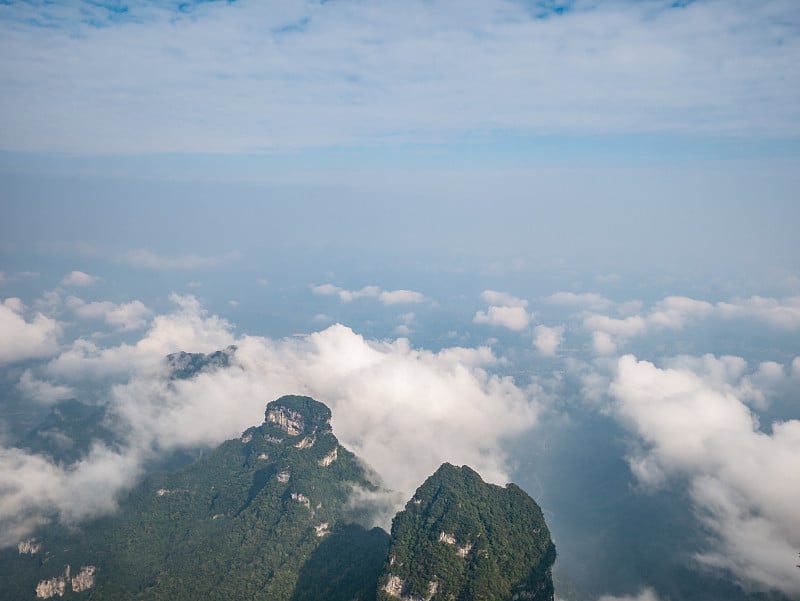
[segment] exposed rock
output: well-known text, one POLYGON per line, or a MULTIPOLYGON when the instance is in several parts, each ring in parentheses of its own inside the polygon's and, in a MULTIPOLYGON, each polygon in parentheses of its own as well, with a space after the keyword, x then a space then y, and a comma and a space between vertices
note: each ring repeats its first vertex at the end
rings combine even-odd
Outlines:
POLYGON ((310 499, 301 493, 291 493, 291 499, 298 502, 306 507, 311 511, 310 499))
POLYGON ((257 456, 257 459, 262 460, 267 460, 269 459, 269 455, 267 453, 263 452, 257 456))
POLYGON ((334 449, 318 461, 318 465, 323 466, 321 467, 326 467, 330 465, 337 459, 338 455, 338 447, 334 447, 334 449))
POLYGON ((322 537, 330 532, 329 527, 329 522, 324 522, 315 526, 315 532, 317 537, 322 537))
POLYGON ((264 434, 264 439, 267 443, 276 444, 283 442, 283 438, 274 437, 267 434, 265 436, 264 434))
POLYGON ((40 581, 35 590, 37 598, 48 599, 57 595, 60 597, 64 595, 68 583, 70 579, 70 566, 66 565, 64 575, 40 581))
POLYGON ((241 442, 244 444, 250 443, 253 437, 253 433, 251 432, 246 432, 241 438, 241 442))
POLYGON ((156 491, 156 495, 159 497, 162 497, 172 492, 172 491, 169 490, 164 488, 161 488, 156 491))
POLYGON ((66 580, 62 577, 55 577, 47 580, 40 581, 35 590, 37 598, 48 599, 57 595, 61 597, 63 596, 66 588, 66 580))
POLYGON ((266 421, 276 424, 279 427, 285 432, 291 436, 295 436, 301 434, 305 428, 305 423, 301 412, 279 405, 268 409, 266 416, 266 421))
POLYGON ((404 581, 399 577, 395 575, 390 575, 388 580, 383 589, 386 593, 392 596, 397 598, 401 598, 402 591, 404 587, 404 581))
POLYGON ((458 545, 454 536, 454 535, 442 531, 439 536, 439 541, 455 547, 458 556, 463 558, 467 558, 466 557, 473 546, 473 544, 468 542, 464 545, 458 545))
POLYGON ((440 542, 444 542, 451 545, 455 545, 456 544, 456 540, 454 536, 450 534, 443 532, 441 532, 438 539, 440 542))
POLYGON ((309 436, 302 439, 302 440, 293 446, 298 449, 305 449, 310 448, 315 444, 315 439, 313 436, 309 436))
POLYGON ((93 587, 95 582, 95 575, 96 567, 92 565, 87 566, 82 566, 78 574, 72 578, 71 584, 74 592, 82 592, 93 587))
POLYGON ((290 477, 290 472, 286 470, 283 470, 276 475, 276 478, 279 482, 283 483, 287 483, 289 481, 290 477))
POLYGON ((28 540, 18 542, 18 548, 19 554, 34 554, 40 551, 41 547, 41 543, 37 542, 36 543, 36 539, 28 539, 28 540))
POLYGON ((403 594, 405 587, 405 582, 398 576, 390 574, 387 583, 383 586, 382 590, 389 595, 402 601, 430 601, 433 596, 439 591, 438 582, 430 581, 428 585, 428 593, 426 597, 410 594, 403 594))

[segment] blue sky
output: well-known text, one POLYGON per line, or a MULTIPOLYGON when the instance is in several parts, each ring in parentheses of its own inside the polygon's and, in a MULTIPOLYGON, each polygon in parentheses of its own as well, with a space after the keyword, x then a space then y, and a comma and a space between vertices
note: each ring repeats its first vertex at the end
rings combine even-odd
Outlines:
POLYGON ((214 446, 262 418, 264 402, 282 393, 309 393, 332 405, 337 437, 387 474, 402 497, 443 460, 472 465, 495 482, 514 477, 540 500, 557 539, 559 594, 569 601, 745 600, 750 591, 799 595, 800 489, 792 474, 800 461, 800 236, 800 4, 795 1, 418 1, 237 2, 0 2, 0 481, 0 545, 29 534, 32 519, 86 519, 109 510, 139 476, 150 452, 214 446), (81 465, 61 466, 18 448, 20 415, 35 417, 69 396, 113 406, 128 445, 120 452, 102 447, 81 465), (163 355, 180 350, 208 352, 238 344, 232 367, 175 386, 163 378, 163 355))

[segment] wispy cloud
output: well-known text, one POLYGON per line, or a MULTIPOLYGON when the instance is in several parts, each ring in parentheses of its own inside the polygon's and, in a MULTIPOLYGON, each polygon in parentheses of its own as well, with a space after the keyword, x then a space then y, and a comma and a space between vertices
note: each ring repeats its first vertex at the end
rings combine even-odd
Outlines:
POLYGON ((539 135, 666 133, 797 137, 800 131, 800 18, 795 0, 672 3, 668 2, 573 2, 568 10, 536 15, 522 2, 502 0, 468 4, 451 0, 373 5, 347 0, 336 2, 225 2, 186 4, 128 3, 122 12, 75 0, 55 5, 11 2, 0 14, 0 108, 5 119, 0 148, 19 150, 102 152, 240 152, 324 146, 458 140, 476 133, 489 137, 500 132, 539 135))
POLYGON ((410 304, 414 304, 419 303, 425 300, 425 296, 421 293, 416 291, 401 289, 395 290, 382 290, 380 287, 372 285, 366 286, 358 290, 348 290, 329 283, 311 287, 313 294, 325 296, 338 296, 342 302, 349 302, 361 298, 377 298, 383 305, 410 304))
POLYGON ((233 252, 220 256, 203 256, 192 254, 170 256, 159 254, 147 249, 138 249, 124 254, 122 259, 125 263, 137 267, 158 270, 195 270, 215 268, 239 257, 239 252, 233 252))
POLYGON ((61 281, 61 285, 66 286, 87 286, 95 283, 100 278, 88 274, 84 272, 75 270, 70 273, 61 281))

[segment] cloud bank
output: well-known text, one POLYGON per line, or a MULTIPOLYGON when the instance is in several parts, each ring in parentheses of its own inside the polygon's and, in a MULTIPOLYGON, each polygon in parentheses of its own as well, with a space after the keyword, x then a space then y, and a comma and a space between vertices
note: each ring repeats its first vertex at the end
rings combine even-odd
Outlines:
POLYGON ((800 329, 800 297, 775 298, 756 296, 713 302, 681 296, 668 296, 655 303, 647 310, 642 312, 642 303, 638 301, 615 302, 594 293, 578 294, 567 292, 560 292, 546 298, 548 302, 562 306, 578 309, 585 330, 591 334, 593 351, 599 355, 613 355, 632 339, 661 331, 684 329, 689 324, 711 319, 725 321, 750 321, 760 323, 775 330, 792 332, 800 329))
POLYGON ((58 4, 10 3, 0 18, 0 110, 6 117, 0 147, 11 150, 98 153, 176 152, 248 152, 342 145, 453 140, 468 134, 506 131, 531 135, 669 133, 714 135, 797 136, 800 131, 800 67, 794 59, 800 50, 798 16, 794 0, 711 2, 572 2, 559 6, 497 0, 472 4, 448 0, 367 6, 353 0, 338 2, 288 2, 184 3, 180 11, 174 5, 132 2, 124 14, 93 2, 75 0, 58 4))
POLYGON ((262 420, 265 403, 286 393, 309 394, 332 407, 334 431, 344 445, 353 450, 384 477, 393 503, 404 503, 420 483, 444 461, 472 466, 491 482, 505 483, 509 480, 502 443, 534 426, 538 413, 537 388, 523 389, 510 378, 491 374, 490 368, 499 361, 489 348, 448 347, 436 352, 411 347, 407 340, 387 341, 368 340, 339 323, 305 337, 278 340, 249 336, 234 337, 231 324, 206 312, 194 297, 173 295, 174 312, 155 316, 148 330, 134 343, 101 348, 96 342, 78 338, 39 371, 53 382, 40 381, 27 372, 19 384, 33 394, 52 399, 66 394, 70 381, 109 386, 111 423, 123 441, 120 448, 95 447, 85 459, 75 465, 63 466, 10 447, 0 453, 0 472, 6 476, 0 498, 0 544, 14 544, 34 527, 55 515, 68 522, 113 510, 116 497, 133 484, 146 460, 165 450, 214 446, 262 420), (233 344, 238 345, 230 365, 183 381, 168 378, 163 356, 176 351, 210 352, 233 344), (87 502, 87 495, 96 490, 98 494, 87 502))
MULTIPOLYGON (((641 443, 628 459, 633 473, 644 485, 659 486, 671 479, 686 479, 697 517, 713 535, 712 548, 696 557, 703 564, 727 570, 746 586, 752 583, 780 590, 790 596, 800 595, 800 572, 797 568, 797 550, 800 546, 800 479, 792 477, 800 463, 800 420, 795 419, 773 423, 769 430, 762 429, 757 417, 739 397, 751 388, 751 383, 742 379, 744 363, 740 358, 707 358, 692 363, 705 366, 699 373, 686 367, 659 368, 652 363, 627 355, 619 358, 609 390, 614 400, 613 409, 621 422, 637 436, 641 443)), ((759 369, 774 372, 774 366, 759 369)))

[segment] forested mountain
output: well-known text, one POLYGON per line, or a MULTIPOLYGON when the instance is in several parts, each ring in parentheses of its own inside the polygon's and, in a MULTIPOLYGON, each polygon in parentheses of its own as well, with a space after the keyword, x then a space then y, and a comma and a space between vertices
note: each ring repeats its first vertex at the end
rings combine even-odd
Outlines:
POLYGON ((367 529, 368 511, 351 503, 355 488, 377 491, 379 485, 352 453, 340 445, 330 427, 330 409, 309 397, 287 396, 267 404, 265 421, 182 469, 149 475, 122 500, 117 513, 74 527, 52 524, 40 528, 34 537, 0 553, 0 598, 20 600, 41 598, 182 600, 187 599, 261 599, 273 601, 365 601, 394 596, 406 599, 431 598, 427 588, 433 570, 439 599, 511 599, 514 592, 518 598, 553 599, 549 570, 555 553, 538 506, 522 491, 512 484, 505 488, 485 484, 473 470, 443 465, 421 488, 395 520, 391 537, 379 528, 367 529), (389 579, 402 577, 407 585, 394 591, 387 584, 389 579), (412 597, 422 587, 424 595, 412 597))
POLYGON ((419 599, 436 600, 442 599, 499 601, 510 599, 526 599, 538 601, 552 601, 554 594, 551 572, 556 553, 540 508, 524 491, 511 483, 506 488, 484 483, 478 474, 466 466, 460 468, 445 463, 417 490, 415 495, 393 521, 391 546, 380 584, 379 600, 386 601, 399 597, 410 601, 419 599))

